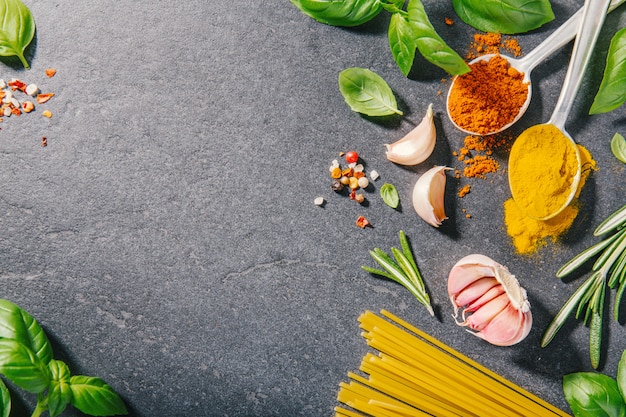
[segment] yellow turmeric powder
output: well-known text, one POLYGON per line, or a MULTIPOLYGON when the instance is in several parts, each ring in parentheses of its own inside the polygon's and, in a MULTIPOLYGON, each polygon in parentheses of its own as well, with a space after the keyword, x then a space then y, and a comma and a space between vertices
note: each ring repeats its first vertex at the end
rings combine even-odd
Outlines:
POLYGON ((555 126, 551 124, 534 125, 527 129, 518 137, 513 146, 509 158, 509 181, 513 197, 519 208, 525 215, 538 219, 544 219, 552 215, 565 205, 571 196, 573 182, 580 168, 575 145, 555 126))
POLYGON ((574 201, 563 210, 560 214, 548 220, 543 221, 533 219, 524 215, 516 203, 512 198, 504 202, 504 215, 507 232, 512 239, 513 245, 518 253, 528 255, 533 253, 549 242, 555 242, 569 230, 578 214, 579 210, 577 199, 591 171, 596 169, 596 163, 587 149, 580 145, 577 146, 581 157, 582 165, 581 178, 574 201))

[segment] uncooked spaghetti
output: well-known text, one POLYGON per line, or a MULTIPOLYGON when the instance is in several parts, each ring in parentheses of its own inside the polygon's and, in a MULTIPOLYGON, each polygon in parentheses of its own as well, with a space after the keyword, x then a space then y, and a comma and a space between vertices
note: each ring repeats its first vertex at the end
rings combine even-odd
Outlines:
POLYGON ((335 417, 361 417, 365 416, 384 417, 434 416, 441 417, 510 417, 540 417, 569 416, 568 414, 520 387, 390 313, 384 310, 380 313, 389 320, 367 311, 358 318, 368 345, 379 351, 378 355, 367 353, 361 362, 360 371, 368 377, 349 372, 350 383, 340 382, 338 401, 352 408, 335 407, 335 417))

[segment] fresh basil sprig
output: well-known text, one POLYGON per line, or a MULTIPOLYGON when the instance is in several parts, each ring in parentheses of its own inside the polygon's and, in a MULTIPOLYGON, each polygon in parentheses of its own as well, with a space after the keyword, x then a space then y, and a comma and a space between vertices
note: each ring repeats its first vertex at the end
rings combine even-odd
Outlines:
POLYGON ((338 77, 339 88, 346 102, 352 110, 370 116, 384 116, 394 114, 404 114, 398 108, 396 100, 392 90, 382 77, 370 70, 362 68, 354 67, 341 71, 338 77))
POLYGON ((563 278, 595 258, 595 261, 591 269, 591 274, 586 280, 570 297, 565 303, 549 325, 542 338, 541 347, 548 345, 569 316, 575 311, 575 317, 590 325, 590 356, 591 364, 595 369, 599 366, 601 351, 603 314, 607 286, 611 289, 617 288, 614 307, 614 319, 618 320, 620 310, 621 300, 626 289, 626 204, 605 219, 594 231, 594 236, 602 236, 614 231, 611 236, 606 237, 601 241, 583 251, 565 264, 557 272, 557 277, 563 278))
POLYGON ((403 9, 405 0, 290 0, 294 5, 307 15, 320 22, 335 26, 355 26, 365 23, 375 17, 383 9, 392 14, 388 30, 388 38, 393 58, 403 74, 407 77, 412 67, 417 49, 431 63, 443 69, 451 75, 459 75, 470 71, 464 59, 444 42, 430 22, 421 0, 409 0, 406 10, 403 9))
POLYGON ((438 34, 430 22, 422 2, 418 0, 409 0, 406 11, 402 9, 402 5, 387 4, 385 9, 392 13, 388 33, 390 48, 395 61, 405 76, 409 74, 414 62, 416 50, 426 59, 433 64, 440 67, 450 74, 457 75, 468 73, 470 69, 466 62, 452 49, 444 41, 438 34))
POLYGON ((617 378, 614 379, 607 375, 591 372, 581 372, 565 375, 563 379, 563 390, 567 401, 576 417, 597 417, 599 416, 622 417, 626 416, 626 405, 624 396, 626 393, 626 352, 623 352, 622 356, 618 365, 617 378))
POLYGON ((617 159, 626 164, 626 138, 617 132, 613 137, 611 141, 611 148, 612 152, 617 159))
POLYGON ((35 33, 35 23, 32 14, 26 5, 20 0, 0 0, 0 10, 2 10, 2 19, 0 19, 0 56, 17 56, 26 69, 30 68, 29 64, 24 55, 25 50, 32 40, 35 33))
POLYGON ((420 272, 414 258, 407 238, 404 232, 400 230, 399 235, 401 250, 392 246, 391 250, 393 257, 378 248, 369 251, 371 257, 384 269, 382 270, 365 266, 361 266, 365 271, 388 278, 402 285, 414 295, 419 302, 425 306, 430 314, 434 317, 434 312, 420 272))
POLYGON ((621 106, 626 100, 626 27, 617 32, 612 39, 607 56, 604 74, 598 91, 595 97, 589 112, 591 114, 596 114, 609 112, 621 106))
MULTIPOLYGON (((100 378, 87 376, 72 376, 68 367, 63 361, 53 359, 52 348, 44 331, 32 316, 24 310, 10 301, 0 299, 0 374, 24 390, 36 394, 38 401, 31 417, 38 417, 48 410, 50 417, 57 417, 70 404, 85 414, 97 416, 114 415, 124 415, 128 413, 125 404, 115 391, 100 378)), ((0 417, 8 417, 11 409, 10 395, 4 383, 0 378, 0 417)))
POLYGON ((452 0, 453 7, 460 18, 469 25, 481 31, 508 34, 516 34, 530 31, 539 27, 555 18, 549 0, 452 0))

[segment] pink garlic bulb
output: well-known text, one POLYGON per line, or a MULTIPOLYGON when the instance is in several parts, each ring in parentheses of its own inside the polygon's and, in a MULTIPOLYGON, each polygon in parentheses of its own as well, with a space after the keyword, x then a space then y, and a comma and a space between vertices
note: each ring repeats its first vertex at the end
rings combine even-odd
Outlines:
POLYGON ((448 279, 448 292, 455 309, 455 319, 459 325, 469 327, 471 333, 495 345, 508 346, 515 344, 523 340, 528 334, 532 326, 532 316, 526 291, 521 287, 517 279, 509 271, 506 267, 483 255, 473 254, 463 258, 456 263, 451 270, 448 279))

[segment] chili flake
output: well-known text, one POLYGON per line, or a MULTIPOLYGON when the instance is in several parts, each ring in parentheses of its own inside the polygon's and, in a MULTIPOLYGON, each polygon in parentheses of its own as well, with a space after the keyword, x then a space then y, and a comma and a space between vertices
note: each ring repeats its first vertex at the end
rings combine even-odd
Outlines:
POLYGON ((54 93, 43 93, 37 95, 37 102, 40 104, 46 103, 48 101, 54 96, 54 93))
POLYGON ((363 216, 362 215, 358 217, 356 221, 356 225, 361 228, 364 229, 367 227, 372 227, 371 223, 363 216))

